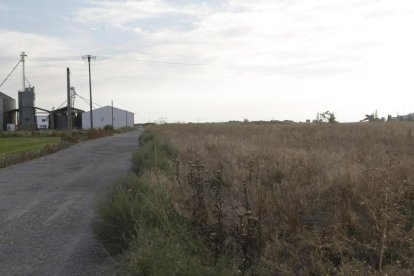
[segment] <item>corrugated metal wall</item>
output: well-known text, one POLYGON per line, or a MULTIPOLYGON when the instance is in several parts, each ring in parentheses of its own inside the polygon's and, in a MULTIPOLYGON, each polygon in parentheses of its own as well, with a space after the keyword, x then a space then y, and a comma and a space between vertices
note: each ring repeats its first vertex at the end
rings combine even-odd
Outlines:
MULTIPOLYGON (((94 128, 102 128, 107 125, 112 125, 112 106, 107 106, 93 110, 93 124, 94 128)), ((134 125, 134 113, 114 107, 113 110, 113 122, 114 128, 133 127, 134 125)), ((82 115, 82 129, 90 129, 90 112, 84 112, 82 115)))

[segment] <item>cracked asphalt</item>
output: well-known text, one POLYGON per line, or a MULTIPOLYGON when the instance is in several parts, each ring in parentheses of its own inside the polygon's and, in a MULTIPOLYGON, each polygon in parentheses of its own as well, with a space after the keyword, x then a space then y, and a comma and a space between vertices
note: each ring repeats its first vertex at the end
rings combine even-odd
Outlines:
POLYGON ((91 224, 94 217, 96 199, 103 194, 113 181, 130 169, 132 156, 137 147, 138 138, 142 131, 139 130, 89 141, 78 144, 53 154, 6 168, 0 170, 0 275, 106 275, 111 274, 112 262, 104 253, 93 234, 91 224))

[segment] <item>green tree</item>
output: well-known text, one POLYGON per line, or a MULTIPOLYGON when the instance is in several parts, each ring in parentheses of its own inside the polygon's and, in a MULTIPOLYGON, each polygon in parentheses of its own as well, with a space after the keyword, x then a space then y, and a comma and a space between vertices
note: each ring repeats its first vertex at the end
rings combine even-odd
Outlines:
POLYGON ((322 122, 333 123, 337 123, 336 118, 334 113, 329 111, 326 111, 322 113, 321 112, 320 117, 322 122))
POLYGON ((336 123, 337 121, 336 122, 336 118, 334 114, 335 113, 330 113, 329 115, 328 122, 331 123, 336 123))

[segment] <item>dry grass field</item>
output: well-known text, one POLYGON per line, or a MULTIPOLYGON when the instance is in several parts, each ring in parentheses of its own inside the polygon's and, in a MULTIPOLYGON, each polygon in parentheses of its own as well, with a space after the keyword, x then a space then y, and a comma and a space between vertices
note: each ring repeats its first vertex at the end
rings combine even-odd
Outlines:
MULTIPOLYGON (((175 180, 168 182, 168 189, 178 213, 193 219, 200 230, 210 239, 212 248, 218 256, 239 257, 240 270, 247 270, 255 266, 258 273, 285 275, 297 274, 310 275, 338 274, 343 275, 376 273, 380 271, 395 275, 413 275, 414 264, 414 123, 368 123, 364 124, 291 124, 287 125, 215 124, 174 125, 155 126, 149 129, 159 141, 164 140, 174 149, 176 156, 171 165, 175 180)), ((155 164, 157 161, 157 148, 155 147, 155 164)))

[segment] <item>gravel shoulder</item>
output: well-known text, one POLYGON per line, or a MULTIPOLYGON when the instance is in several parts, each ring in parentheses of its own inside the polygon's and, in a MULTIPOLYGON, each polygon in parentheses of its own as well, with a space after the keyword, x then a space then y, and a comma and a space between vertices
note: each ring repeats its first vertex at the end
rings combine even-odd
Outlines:
POLYGON ((105 255, 92 233, 91 223, 94 216, 94 207, 96 200, 110 185, 117 178, 130 169, 132 155, 137 147, 137 139, 142 131, 138 130, 81 143, 56 153, 0 170, 0 275, 97 275, 110 274, 111 268, 111 262, 105 255))

